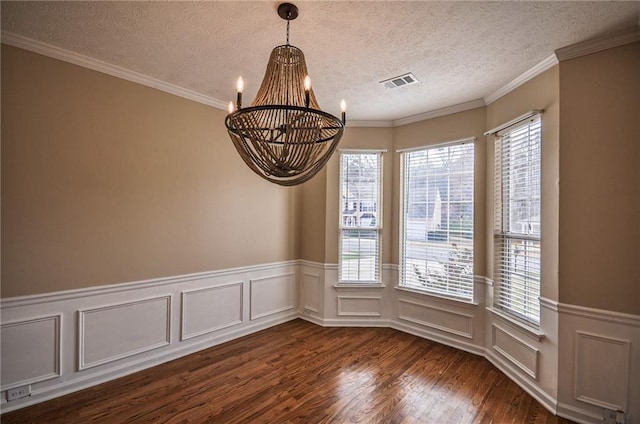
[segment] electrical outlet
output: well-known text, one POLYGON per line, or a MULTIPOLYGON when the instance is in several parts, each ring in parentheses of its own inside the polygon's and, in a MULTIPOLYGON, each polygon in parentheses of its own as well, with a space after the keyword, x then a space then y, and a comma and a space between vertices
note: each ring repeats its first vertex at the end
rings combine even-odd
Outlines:
POLYGON ((615 422, 616 415, 615 411, 607 409, 604 409, 604 422, 614 424, 615 422))
POLYGON ((26 397, 31 395, 31 385, 25 385, 27 386, 23 386, 7 390, 7 401, 11 401, 26 397))

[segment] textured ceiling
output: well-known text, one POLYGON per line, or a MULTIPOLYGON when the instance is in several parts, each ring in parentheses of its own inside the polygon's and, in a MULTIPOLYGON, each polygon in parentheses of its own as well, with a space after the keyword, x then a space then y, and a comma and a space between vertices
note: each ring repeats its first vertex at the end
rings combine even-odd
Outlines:
MULTIPOLYGON (((482 98, 492 93, 560 48, 574 43, 638 25, 640 2, 433 2, 361 1, 339 2, 298 1, 300 16, 291 23, 291 43, 304 50, 315 93, 323 109, 337 115, 340 101, 344 97, 349 105, 349 118, 356 120, 394 120, 482 98), (420 80, 419 84, 388 90, 378 82, 410 71, 420 80)), ((225 101, 234 99, 235 79, 241 74, 246 82, 245 103, 252 100, 261 82, 271 49, 285 42, 286 23, 275 13, 279 2, 224 1, 220 2, 105 2, 2 2, 2 30, 36 40, 116 65, 225 101)))

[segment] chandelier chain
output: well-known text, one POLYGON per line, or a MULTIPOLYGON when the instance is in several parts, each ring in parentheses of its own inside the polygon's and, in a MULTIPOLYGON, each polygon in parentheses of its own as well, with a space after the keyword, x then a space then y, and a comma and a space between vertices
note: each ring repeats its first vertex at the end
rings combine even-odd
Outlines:
POLYGON ((287 19, 286 40, 286 45, 290 45, 289 41, 290 27, 290 21, 291 20, 287 19))

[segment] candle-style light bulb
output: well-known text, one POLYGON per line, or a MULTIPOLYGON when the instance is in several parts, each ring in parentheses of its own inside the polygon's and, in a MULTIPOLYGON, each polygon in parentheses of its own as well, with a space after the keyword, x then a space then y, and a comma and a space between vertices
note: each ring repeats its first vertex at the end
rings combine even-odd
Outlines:
POLYGON ((237 89, 237 100, 236 105, 237 109, 240 109, 242 105, 242 95, 244 88, 244 82, 242 77, 239 77, 237 81, 236 87, 237 89))
POLYGON ((235 111, 235 107, 232 101, 230 101, 228 105, 228 111, 229 113, 233 113, 235 111))
POLYGON ((309 76, 307 74, 304 79, 305 99, 305 107, 309 108, 310 98, 311 80, 309 76))
POLYGON ((346 124, 346 111, 347 107, 346 102, 343 98, 340 105, 342 113, 342 120, 343 124, 346 124))

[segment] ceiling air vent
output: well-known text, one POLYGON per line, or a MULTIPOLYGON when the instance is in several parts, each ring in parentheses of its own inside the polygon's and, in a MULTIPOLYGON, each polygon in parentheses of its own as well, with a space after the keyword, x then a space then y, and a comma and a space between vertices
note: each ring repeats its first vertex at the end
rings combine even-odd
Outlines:
POLYGON ((385 88, 390 89, 398 88, 399 87, 419 83, 418 79, 411 73, 408 73, 403 75, 391 78, 380 82, 385 88))

